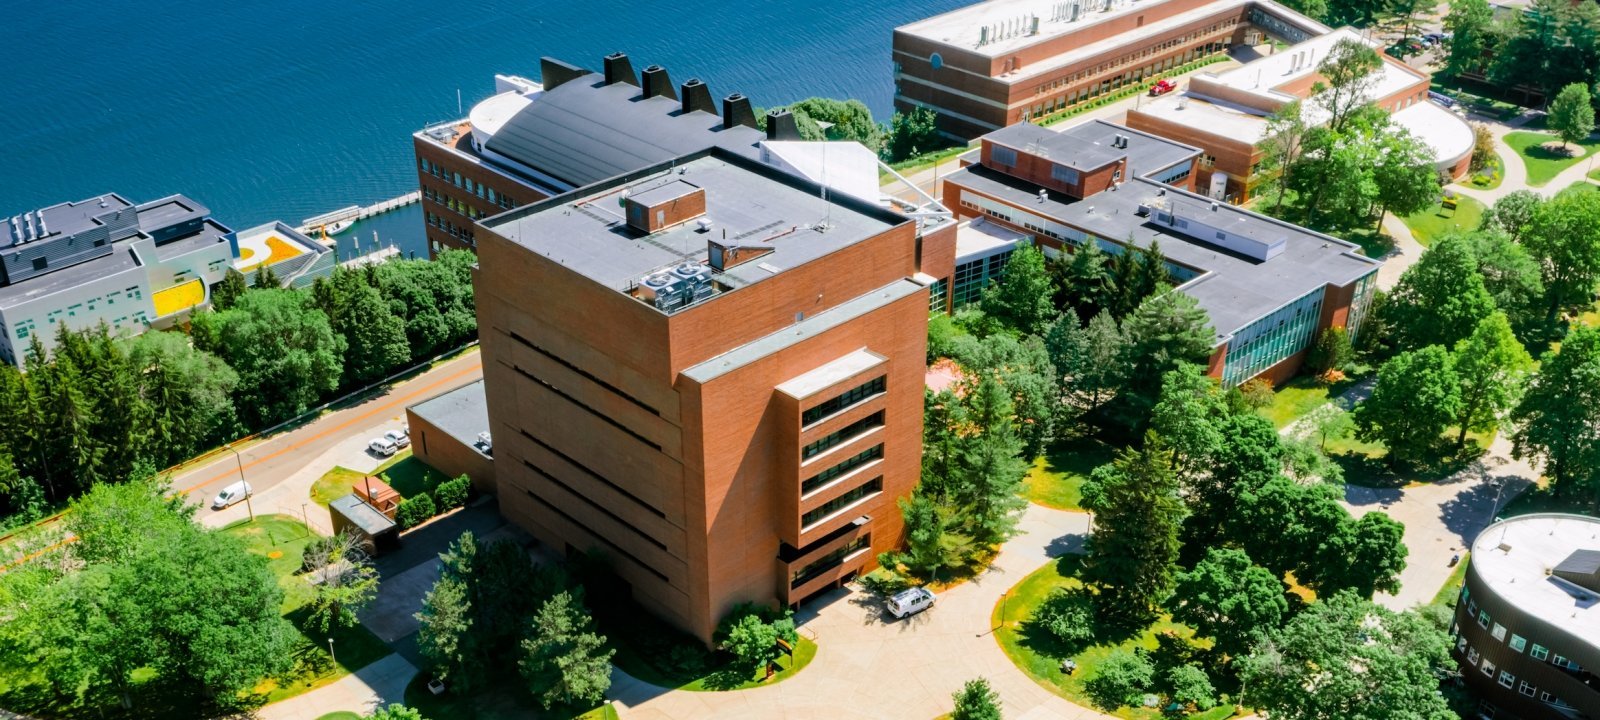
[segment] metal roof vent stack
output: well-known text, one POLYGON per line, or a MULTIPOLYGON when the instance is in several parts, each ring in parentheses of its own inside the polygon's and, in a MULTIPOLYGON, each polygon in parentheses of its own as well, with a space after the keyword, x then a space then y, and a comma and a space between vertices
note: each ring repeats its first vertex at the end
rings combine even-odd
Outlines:
POLYGON ((709 86, 698 78, 693 78, 681 85, 682 100, 681 98, 682 109, 684 113, 699 111, 715 114, 717 112, 715 103, 709 91, 709 86))
POLYGON ((678 96, 666 69, 659 65, 650 65, 643 72, 643 96, 647 99, 659 96, 677 100, 678 96))
POLYGON ((795 116, 787 110, 782 108, 769 111, 766 117, 766 134, 768 140, 781 141, 802 139, 795 116))
POLYGON ((626 53, 616 52, 604 57, 604 79, 605 85, 612 85, 620 82, 638 87, 639 83, 626 53))
POLYGON ((552 90, 567 82, 589 74, 588 70, 551 57, 540 57, 540 78, 543 89, 547 91, 552 90))
POLYGON ((751 128, 757 128, 758 126, 751 101, 745 96, 739 93, 734 93, 725 97, 722 102, 723 125, 724 129, 730 129, 740 125, 751 128))

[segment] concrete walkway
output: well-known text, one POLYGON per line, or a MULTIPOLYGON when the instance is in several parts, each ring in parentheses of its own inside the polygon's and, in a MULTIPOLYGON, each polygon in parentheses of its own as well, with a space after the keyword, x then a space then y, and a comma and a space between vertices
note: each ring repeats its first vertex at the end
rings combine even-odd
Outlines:
POLYGON ((334 711, 349 711, 364 715, 379 707, 403 702, 405 689, 418 670, 398 654, 391 654, 352 674, 330 684, 257 710, 252 716, 261 720, 313 720, 334 711))
POLYGON ((1089 528, 1089 515, 1028 506, 1017 537, 1006 544, 989 572, 943 593, 932 610, 903 621, 888 620, 874 596, 855 590, 841 590, 804 612, 801 631, 816 639, 819 653, 804 671, 776 685, 734 692, 707 693, 668 691, 614 671, 612 693, 622 718, 630 720, 706 720, 734 718, 861 720, 888 718, 933 718, 951 710, 951 695, 971 678, 986 677, 1001 697, 1006 717, 1033 720, 1079 720, 1111 717, 1067 701, 1036 683, 1007 658, 991 633, 991 613, 1003 594, 1027 575, 1060 554, 1081 552, 1089 528))

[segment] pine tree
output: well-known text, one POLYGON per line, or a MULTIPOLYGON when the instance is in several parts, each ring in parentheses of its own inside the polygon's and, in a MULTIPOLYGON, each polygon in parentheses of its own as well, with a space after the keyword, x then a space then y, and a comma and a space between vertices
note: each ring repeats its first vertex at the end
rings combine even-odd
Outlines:
POLYGON ((219 282, 212 287, 211 305, 213 309, 220 311, 232 309, 249 288, 243 274, 230 269, 219 282))
POLYGON ((996 377, 986 373, 974 387, 967 401, 971 419, 979 430, 977 438, 966 449, 962 464, 970 483, 965 516, 974 539, 981 544, 997 544, 1013 535, 1020 511, 1027 505, 1017 492, 1027 472, 1027 464, 1020 458, 1024 444, 1015 431, 1012 402, 996 377))
POLYGON ((521 645, 523 655, 517 666, 530 690, 547 710, 556 704, 600 702, 610 685, 610 660, 616 651, 605 648, 605 638, 593 632, 593 622, 579 603, 569 592, 561 592, 545 602, 531 620, 528 636, 521 645))
POLYGON ((276 289, 282 287, 282 281, 271 267, 264 264, 258 267, 251 285, 252 289, 276 289))
POLYGON ((1113 275, 1114 260, 1102 248, 1098 239, 1087 238, 1069 254, 1064 253, 1056 258, 1052 267, 1056 280, 1057 291, 1056 306, 1061 307, 1072 307, 1079 318, 1091 317, 1111 307, 1117 292, 1113 275))
POLYGON ((1083 487, 1083 506, 1095 514, 1095 527, 1087 545, 1085 577, 1099 591, 1102 617, 1125 622, 1129 628, 1144 625, 1171 588, 1180 545, 1178 533, 1185 514, 1172 453, 1154 433, 1149 433, 1141 450, 1124 450, 1113 463, 1097 468, 1083 487))

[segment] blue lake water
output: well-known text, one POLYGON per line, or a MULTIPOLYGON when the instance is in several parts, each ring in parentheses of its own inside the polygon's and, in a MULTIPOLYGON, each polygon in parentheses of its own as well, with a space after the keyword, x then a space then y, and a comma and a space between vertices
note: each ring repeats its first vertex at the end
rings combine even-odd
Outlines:
MULTIPOLYGON (((891 109, 891 28, 966 4, 970 0, 825 0, 791 3, 770 2, 601 0, 574 2, 487 0, 471 3, 423 3, 412 0, 60 0, 30 4, 15 0, 1 5, 7 39, 0 43, 0 159, 0 217, 112 190, 139 202, 181 191, 207 204, 219 220, 238 229, 278 218, 295 225, 308 216, 349 205, 372 203, 416 188, 410 133, 430 123, 458 117, 457 90, 465 108, 492 93, 495 72, 536 77, 541 54, 597 69, 604 53, 628 51, 637 69, 656 62, 668 68, 677 83, 698 75, 717 97, 738 90, 766 107, 813 95, 859 98, 884 120, 891 109)), ((365 250, 376 230, 382 243, 420 249, 420 213, 414 207, 358 226, 339 239, 344 250, 358 237, 365 250)))

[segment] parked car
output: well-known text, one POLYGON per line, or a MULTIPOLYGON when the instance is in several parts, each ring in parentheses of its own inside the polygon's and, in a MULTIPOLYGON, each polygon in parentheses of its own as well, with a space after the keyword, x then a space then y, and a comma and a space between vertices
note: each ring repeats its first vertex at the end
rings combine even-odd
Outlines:
POLYGON ((1173 81, 1169 79, 1160 79, 1149 89, 1149 95, 1153 97, 1163 95, 1177 89, 1177 84, 1173 81))
POLYGON ((398 451, 399 447, 392 441, 386 437, 375 439, 369 442, 368 450, 374 454, 381 457, 388 457, 392 456, 398 451))
POLYGON ((887 605, 888 612, 896 618, 904 618, 921 612, 933 606, 936 600, 935 594, 924 588, 919 587, 906 590, 896 594, 889 599, 887 605))
POLYGON ((212 504, 213 510, 220 510, 226 508, 243 500, 253 492, 252 487, 246 482, 240 481, 231 484, 220 491, 215 497, 212 504))
POLYGON ((392 430, 386 433, 384 438, 390 441, 398 448, 404 448, 410 445, 409 432, 408 428, 403 428, 396 430, 392 430))

